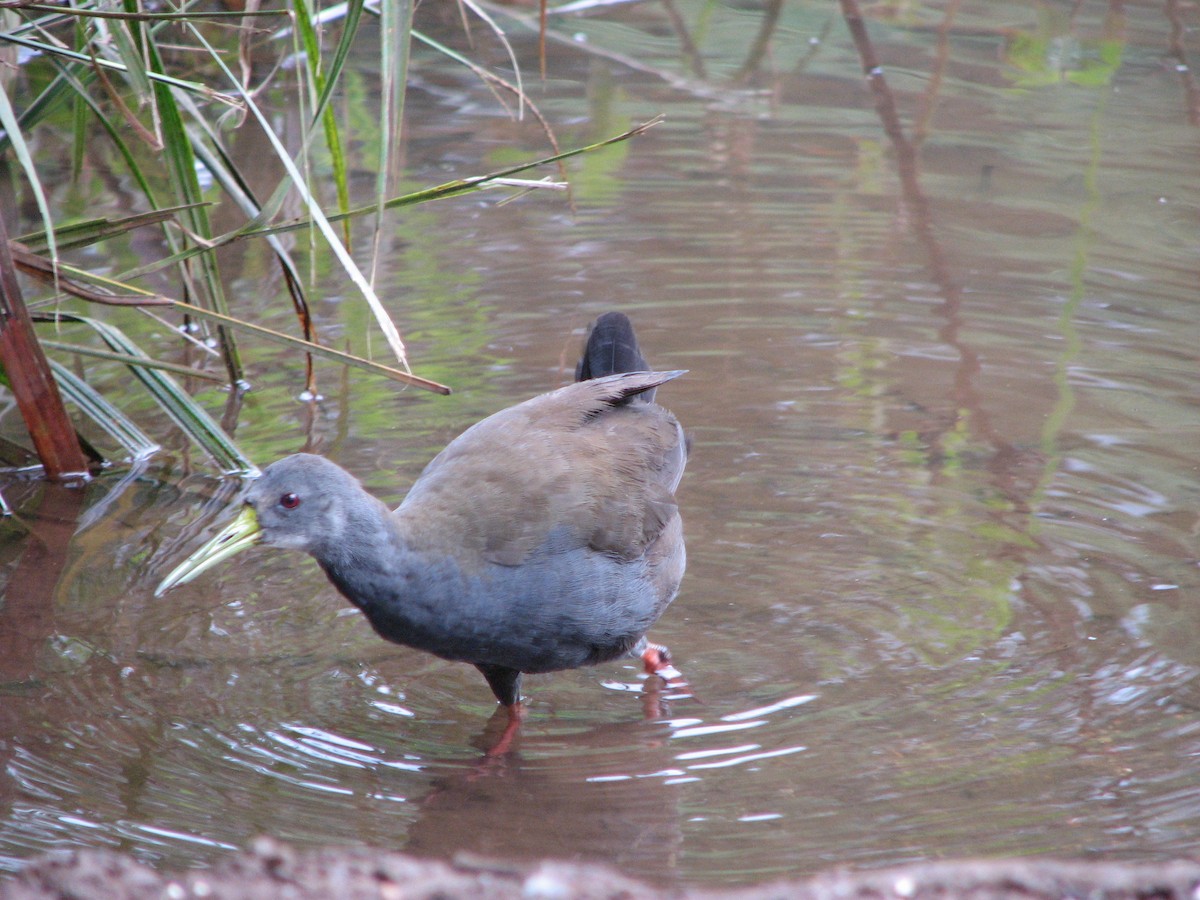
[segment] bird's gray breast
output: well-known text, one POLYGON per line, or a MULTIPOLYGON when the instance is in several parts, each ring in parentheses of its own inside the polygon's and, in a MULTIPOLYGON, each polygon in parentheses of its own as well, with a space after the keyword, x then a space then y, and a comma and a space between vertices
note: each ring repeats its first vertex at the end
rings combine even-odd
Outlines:
POLYGON ((581 546, 566 530, 556 530, 518 567, 492 563, 465 565, 450 554, 431 559, 413 552, 386 570, 358 566, 342 570, 326 568, 331 581, 362 610, 376 631, 384 638, 449 659, 506 666, 528 673, 572 668, 611 659, 627 651, 659 617, 674 594, 683 569, 681 557, 664 580, 647 559, 625 560, 581 546))

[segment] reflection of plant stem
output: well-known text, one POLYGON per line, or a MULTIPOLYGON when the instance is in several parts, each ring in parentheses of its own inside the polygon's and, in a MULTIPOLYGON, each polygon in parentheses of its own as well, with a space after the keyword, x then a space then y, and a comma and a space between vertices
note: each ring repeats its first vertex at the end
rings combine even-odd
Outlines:
POLYGON ((694 75, 702 80, 707 78, 706 72, 702 57, 691 35, 686 23, 672 0, 662 0, 662 5, 680 42, 681 49, 694 75))
POLYGON ((973 424, 1000 453, 1007 454, 1012 448, 995 433, 979 399, 974 380, 980 369, 978 354, 960 338, 962 290, 952 276, 944 251, 934 232, 928 199, 921 188, 916 150, 904 133, 894 99, 872 45, 856 0, 840 0, 844 18, 854 41, 875 102, 876 109, 894 152, 902 193, 902 202, 914 236, 925 249, 931 274, 943 299, 941 314, 945 321, 937 336, 958 353, 960 361, 955 373, 952 397, 956 410, 967 410, 973 424))
POLYGON ((23 549, 7 580, 4 605, 0 609, 0 682, 15 683, 26 682, 36 676, 39 657, 44 653, 46 643, 56 632, 56 595, 71 556, 71 539, 75 533, 86 495, 83 490, 55 485, 42 485, 37 516, 21 522, 31 531, 23 540, 23 549))
POLYGON ((810 39, 808 49, 798 58, 793 70, 794 74, 798 75, 806 71, 810 62, 816 55, 819 49, 826 41, 835 19, 831 16, 823 25, 820 31, 810 39))
POLYGON ((734 84, 746 83, 760 67, 777 25, 782 7, 782 0, 769 0, 764 9, 762 19, 759 30, 743 64, 733 78, 734 84))
MULTIPOLYGON (((1090 157, 1083 175, 1087 199, 1080 211, 1075 240, 1075 251, 1070 271, 1071 290, 1058 319, 1058 326, 1064 348, 1057 361, 1053 378, 1057 393, 1055 405, 1047 417, 1041 434, 1041 449, 1045 457, 1042 475, 1032 494, 1031 512, 1036 512, 1042 497, 1058 471, 1061 461, 1060 435, 1074 407, 1074 393, 1070 381, 1070 369, 1083 344, 1073 321, 1086 293, 1084 278, 1093 231, 1091 223, 1101 200, 1097 179, 1101 154, 1099 127, 1106 103, 1102 101, 1093 114, 1089 134, 1090 157)), ((1041 521, 1031 514, 1028 529, 1031 534, 1037 533, 1041 521)))
MULTIPOLYGON (((579 52, 616 63, 632 71, 641 72, 657 78, 674 89, 688 95, 715 102, 735 104, 744 102, 746 95, 744 91, 733 88, 714 87, 706 82, 685 77, 669 69, 653 66, 631 55, 610 50, 587 41, 578 41, 568 35, 551 30, 546 33, 547 40, 579 52)), ((537 30, 537 22, 530 17, 515 11, 511 8, 481 1, 479 5, 491 14, 509 19, 530 30, 537 30)))
POLYGON ((949 57, 949 37, 961 0, 951 0, 947 7, 942 21, 937 30, 937 53, 934 66, 923 99, 922 107, 915 119, 913 143, 919 147, 923 145, 936 104, 936 99, 940 91, 949 57))
POLYGON ((1200 93, 1188 65, 1184 44, 1185 28, 1177 0, 1166 0, 1165 12, 1171 26, 1169 51, 1176 61, 1176 69, 1180 74, 1187 100, 1188 122, 1194 126, 1200 126, 1200 93))

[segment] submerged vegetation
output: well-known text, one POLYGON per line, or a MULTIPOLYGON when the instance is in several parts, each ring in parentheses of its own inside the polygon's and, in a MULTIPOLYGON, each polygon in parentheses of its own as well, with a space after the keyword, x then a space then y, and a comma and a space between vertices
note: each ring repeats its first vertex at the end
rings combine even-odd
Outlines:
POLYGON ((238 338, 289 344, 307 364, 306 394, 318 395, 312 359, 319 356, 438 393, 450 388, 412 373, 400 331, 373 286, 385 216, 402 207, 498 186, 516 192, 567 188, 560 160, 639 134, 650 122, 593 145, 565 152, 522 87, 520 70, 503 34, 484 10, 464 0, 461 25, 498 42, 510 62, 512 78, 499 77, 414 26, 411 0, 376 4, 353 0, 321 10, 300 0, 270 10, 228 1, 221 9, 189 4, 174 8, 73 0, 66 4, 25 4, 0 10, 0 154, 6 169, 4 222, 0 222, 0 359, 47 477, 69 478, 104 460, 78 437, 61 404, 64 395, 133 460, 154 453, 158 444, 94 388, 77 362, 86 357, 125 365, 163 411, 226 472, 253 472, 253 463, 175 380, 177 376, 227 383, 232 400, 247 385, 238 338), (409 193, 398 193, 400 136, 413 42, 450 56, 481 77, 514 117, 533 115, 544 129, 550 153, 532 160, 409 193), (309 281, 293 257, 287 235, 299 231, 338 266, 357 300, 368 306, 395 362, 388 366, 322 345, 310 314, 309 281), (229 299, 218 250, 248 240, 267 241, 297 320, 298 337, 262 326, 229 299), (373 203, 351 207, 349 129, 336 111, 353 54, 375 53, 378 108, 355 112, 372 120, 374 146, 357 151, 374 155, 373 203), (124 215, 90 216, 63 200, 54 187, 99 167, 132 204, 124 215), (265 153, 250 167, 228 150, 233 132, 257 128, 265 153), (282 104, 298 111, 299 133, 286 133, 269 113, 282 104), (4 235, 17 224, 11 210, 36 208, 37 231, 4 235), (155 346, 133 335, 148 316, 158 326, 155 346), (369 247, 353 246, 351 222, 367 221, 369 247), (23 272, 43 293, 26 301, 15 273, 23 272), (522 179, 528 171, 557 163, 555 178, 522 179))

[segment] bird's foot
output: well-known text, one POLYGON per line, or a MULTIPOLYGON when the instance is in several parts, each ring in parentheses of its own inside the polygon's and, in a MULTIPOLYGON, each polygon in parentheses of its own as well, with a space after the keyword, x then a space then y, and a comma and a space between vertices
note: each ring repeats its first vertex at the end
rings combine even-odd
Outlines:
POLYGON ((666 713, 668 701, 695 698, 684 676, 673 664, 671 653, 666 646, 651 643, 643 636, 629 652, 631 656, 641 659, 646 674, 654 677, 643 687, 642 692, 645 717, 649 720, 661 719, 666 713))
POLYGON ((648 675, 657 675, 669 684, 679 683, 684 685, 682 673, 673 666, 670 651, 666 646, 647 642, 646 646, 641 655, 645 671, 648 675))
POLYGON ((670 715, 669 702, 694 697, 681 672, 673 666, 670 652, 665 646, 648 643, 641 655, 646 673, 651 676, 643 690, 642 696, 644 717, 648 721, 655 721, 670 715))
POLYGON ((662 699, 682 699, 694 697, 686 678, 673 664, 671 653, 666 646, 646 642, 645 647, 640 654, 646 674, 659 677, 667 690, 662 699))

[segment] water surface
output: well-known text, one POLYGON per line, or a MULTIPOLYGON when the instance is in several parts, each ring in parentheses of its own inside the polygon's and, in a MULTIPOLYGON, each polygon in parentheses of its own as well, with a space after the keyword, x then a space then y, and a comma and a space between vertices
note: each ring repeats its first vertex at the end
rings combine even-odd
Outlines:
MULTIPOLYGON (((265 551, 244 556, 157 601, 151 591, 163 574, 232 513, 238 485, 177 444, 140 469, 121 468, 76 491, 9 479, 3 493, 20 514, 0 525, 3 601, 0 611, 0 870, 55 846, 118 846, 160 865, 205 864, 263 832, 302 844, 367 844, 429 855, 600 859, 658 883, 745 884, 837 865, 1012 854, 1159 860, 1194 852, 1200 825, 1200 611, 1200 415, 1197 121, 1190 48, 1173 37, 1172 14, 1194 31, 1197 11, 1151 4, 875 4, 865 27, 880 74, 863 78, 864 51, 832 4, 787 3, 758 53, 769 11, 737 4, 676 4, 689 30, 684 40, 658 4, 556 22, 547 78, 530 89, 567 147, 666 113, 650 134, 573 166, 574 208, 554 194, 499 205, 491 193, 403 212, 390 219, 384 289, 420 373, 453 384, 455 396, 437 399, 323 366, 320 404, 299 402, 304 380, 269 347, 246 347, 251 379, 236 437, 259 463, 306 447, 328 454, 393 503, 436 450, 477 418, 563 382, 588 320, 611 307, 631 313, 653 365, 691 370, 658 393, 692 432, 695 452, 680 492, 691 563, 680 596, 653 634, 671 646, 697 697, 653 698, 631 664, 526 679, 531 711, 514 754, 486 761, 494 702, 475 670, 381 643, 307 559, 265 551)), ((512 125, 470 73, 421 57, 409 97, 406 177, 414 186, 497 168, 515 143, 532 157, 547 151, 535 124, 512 125)), ((229 250, 230 296, 289 328, 282 289, 254 245, 229 250)), ((367 315, 331 275, 316 306, 326 339, 366 351, 367 315)), ((510 20, 517 53, 534 70, 537 42, 510 20)), ((94 208, 120 208, 122 198, 92 187, 94 208)), ((233 151, 263 152, 248 128, 233 151)), ((143 425, 170 433, 146 404, 143 425)), ((201 392, 219 413, 222 393, 201 392)))

